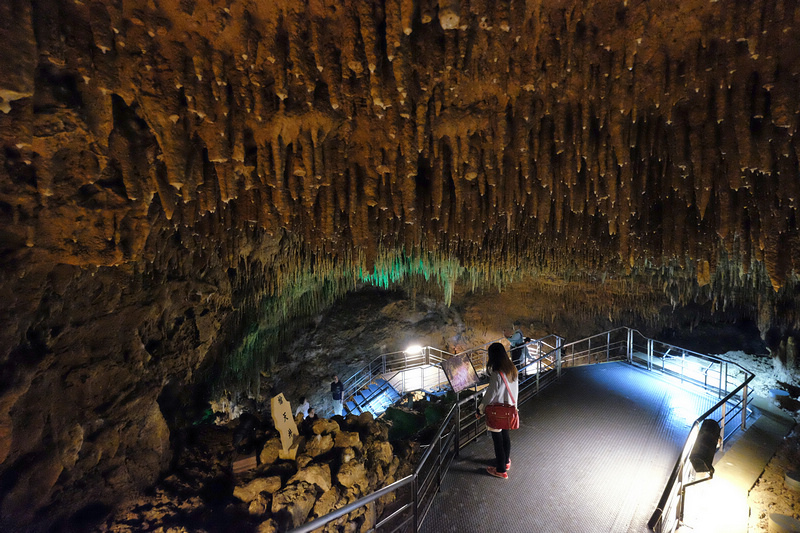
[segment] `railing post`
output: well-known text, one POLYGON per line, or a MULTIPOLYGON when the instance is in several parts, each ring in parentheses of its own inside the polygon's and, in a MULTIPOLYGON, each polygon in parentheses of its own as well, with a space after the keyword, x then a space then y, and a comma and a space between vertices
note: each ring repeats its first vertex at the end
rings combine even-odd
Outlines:
POLYGON ((648 370, 652 371, 652 367, 653 347, 653 341, 652 339, 648 339, 647 350, 648 350, 647 357, 647 362, 648 370))
POLYGON ((728 364, 726 361, 725 366, 725 372, 724 385, 724 389, 727 396, 728 378, 728 364))
POLYGON ((455 457, 459 457, 460 453, 461 419, 460 393, 456 393, 456 423, 455 446, 455 457))
POLYGON ((611 331, 607 332, 607 339, 606 348, 607 362, 610 358, 610 332, 611 331))
POLYGON ((436 446, 438 450, 436 461, 436 490, 434 494, 438 492, 441 486, 442 478, 442 467, 441 469, 442 462, 442 446, 443 434, 437 439, 436 446))
POLYGON ((742 430, 746 430, 747 411, 748 395, 748 386, 749 385, 745 384, 742 390, 742 419, 741 426, 742 430))
POLYGON ((721 442, 722 444, 720 448, 721 450, 724 448, 725 436, 726 415, 727 407, 727 402, 723 402, 721 409, 722 409, 721 424, 721 442))
POLYGON ((627 356, 628 362, 632 364, 633 352, 633 330, 628 328, 627 333, 627 356))
POLYGON ((562 371, 562 350, 560 346, 560 341, 557 341, 558 346, 557 347, 556 363, 557 373, 557 378, 560 379, 562 371))
POLYGON ((685 367, 686 361, 685 357, 686 353, 685 350, 681 350, 681 383, 683 383, 684 379, 685 371, 685 367))
POLYGON ((418 481, 416 471, 412 480, 413 512, 413 531, 416 533, 419 529, 418 510, 419 500, 418 493, 418 489, 417 485, 418 481))

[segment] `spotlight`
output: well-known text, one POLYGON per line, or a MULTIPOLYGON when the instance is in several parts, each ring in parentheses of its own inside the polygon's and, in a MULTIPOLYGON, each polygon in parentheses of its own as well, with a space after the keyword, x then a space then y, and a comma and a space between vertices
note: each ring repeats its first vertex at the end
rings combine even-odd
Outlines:
POLYGON ((714 470, 712 465, 715 453, 718 445, 721 429, 719 425, 716 421, 710 419, 706 419, 701 426, 689 458, 694 468, 697 473, 709 473, 713 474, 714 470))
POLYGON ((683 524, 686 495, 686 488, 712 479, 714 474, 713 461, 714 457, 720 438, 721 429, 717 421, 709 419, 705 419, 701 425, 690 453, 689 459, 696 473, 704 473, 706 476, 687 483, 684 483, 681 488, 678 516, 678 520, 679 524, 683 524))
POLYGON ((408 355, 417 355, 421 354, 423 350, 422 346, 417 345, 413 345, 408 347, 404 352, 408 355))

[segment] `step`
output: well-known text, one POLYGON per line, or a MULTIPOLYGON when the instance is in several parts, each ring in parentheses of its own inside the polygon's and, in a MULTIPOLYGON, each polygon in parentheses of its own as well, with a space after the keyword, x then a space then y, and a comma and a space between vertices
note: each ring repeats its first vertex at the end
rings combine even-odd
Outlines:
POLYGON ((397 390, 390 386, 387 389, 388 396, 394 400, 401 398, 401 396, 397 390))

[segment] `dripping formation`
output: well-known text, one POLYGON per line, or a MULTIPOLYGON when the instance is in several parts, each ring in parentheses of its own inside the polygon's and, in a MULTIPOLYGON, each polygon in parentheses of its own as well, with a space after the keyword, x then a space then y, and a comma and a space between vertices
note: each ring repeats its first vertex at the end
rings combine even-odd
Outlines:
POLYGON ((162 450, 168 437, 156 401, 166 384, 216 380, 218 387, 257 387, 259 370, 274 364, 286 338, 350 291, 368 285, 434 295, 447 303, 464 294, 517 287, 548 295, 553 305, 529 310, 531 318, 548 325, 567 312, 587 323, 665 326, 673 311, 693 306, 723 317, 752 316, 764 336, 774 329, 779 345, 800 329, 797 305, 800 235, 798 226, 800 85, 799 5, 787 0, 743 2, 567 2, 462 0, 318 0, 145 2, 14 0, 0 4, 0 297, 4 302, 0 365, 0 511, 24 524, 47 505, 79 511, 89 498, 67 488, 86 482, 107 493, 146 485, 168 460, 168 453, 138 454, 137 449, 162 450), (68 401, 40 406, 55 391, 68 401), (38 486, 19 484, 36 472, 38 486))

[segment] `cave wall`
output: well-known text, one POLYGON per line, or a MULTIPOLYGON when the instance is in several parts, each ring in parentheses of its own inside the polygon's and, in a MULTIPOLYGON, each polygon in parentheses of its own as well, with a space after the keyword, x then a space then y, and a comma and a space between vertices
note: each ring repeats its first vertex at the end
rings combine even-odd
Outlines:
POLYGON ((439 287, 446 302, 460 289, 501 289, 527 279, 556 278, 573 286, 537 320, 579 307, 589 321, 611 317, 607 302, 635 302, 638 294, 649 295, 638 317, 654 326, 670 320, 662 306, 698 303, 710 314, 737 308, 782 343, 799 329, 797 272, 800 252, 797 212, 800 177, 797 133, 800 108, 800 6, 792 1, 581 2, 414 0, 358 1, 123 1, 10 0, 0 3, 0 277, 0 513, 5 526, 28 524, 43 509, 53 521, 95 502, 111 504, 119 494, 150 484, 169 461, 169 431, 156 401, 165 385, 192 382, 202 370, 240 378, 269 358, 269 350, 289 329, 360 284, 439 287))

